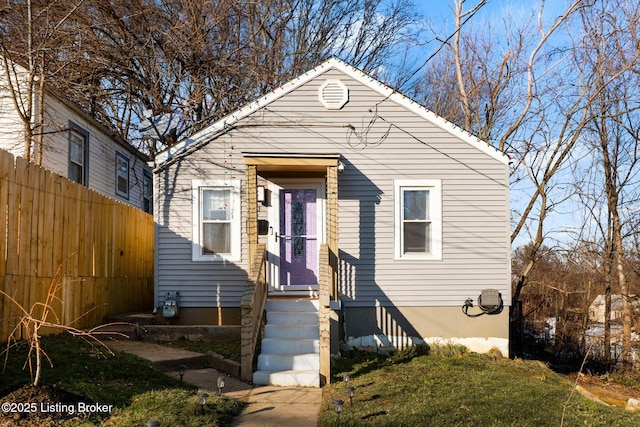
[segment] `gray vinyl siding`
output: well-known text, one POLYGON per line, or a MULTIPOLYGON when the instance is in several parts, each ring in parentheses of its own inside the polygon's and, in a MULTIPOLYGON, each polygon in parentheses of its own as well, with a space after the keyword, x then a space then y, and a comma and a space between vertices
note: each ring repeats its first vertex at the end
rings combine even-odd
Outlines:
MULTIPOLYGON (((510 304, 510 263, 507 165, 458 138, 455 134, 461 130, 446 131, 338 70, 333 69, 276 100, 241 121, 226 133, 161 170, 155 178, 158 189, 158 246, 157 285, 160 294, 180 289, 182 306, 238 306, 246 279, 246 241, 243 241, 242 261, 234 264, 191 262, 191 180, 228 177, 242 180, 244 193, 244 164, 242 153, 340 153, 346 169, 339 176, 339 226, 340 290, 345 304, 352 306, 390 305, 401 306, 462 306, 466 298, 476 299, 483 288, 500 289, 506 304, 510 304), (439 179, 442 183, 442 260, 394 260, 394 180, 439 179), (349 89, 349 102, 340 110, 327 110, 318 100, 318 87, 328 78, 339 78, 349 89), (227 165, 229 174, 224 174, 218 165, 227 165), (373 111, 379 116, 372 123, 373 111), (350 131, 346 124, 355 127, 355 132, 350 131)), ((241 210, 246 211, 244 196, 241 210)))

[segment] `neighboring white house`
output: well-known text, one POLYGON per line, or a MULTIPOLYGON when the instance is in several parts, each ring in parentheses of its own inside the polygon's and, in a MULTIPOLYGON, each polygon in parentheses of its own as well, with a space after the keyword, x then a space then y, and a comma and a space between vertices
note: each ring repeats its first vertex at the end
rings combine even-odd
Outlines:
MULTIPOLYGON (((589 327, 584 333, 585 345, 590 348, 592 354, 602 356, 604 352, 604 346, 605 300, 605 295, 600 294, 590 304, 588 313, 589 327)), ((611 297, 610 319, 611 321, 609 333, 611 342, 610 355, 613 360, 618 360, 622 352, 623 330, 624 296, 619 294, 613 294, 611 297)), ((640 338, 636 330, 633 326, 630 338, 631 344, 631 357, 633 361, 638 361, 638 345, 640 342, 640 338)), ((637 325, 637 316, 640 311, 640 302, 635 295, 630 297, 632 301, 632 308, 633 324, 637 325)))
MULTIPOLYGON (((161 306, 167 294, 178 294, 182 322, 239 324, 241 303, 257 248, 265 244, 266 273, 272 305, 268 302, 267 325, 276 324, 270 332, 290 341, 306 327, 278 323, 291 315, 270 316, 286 300, 299 300, 295 310, 304 310, 308 299, 320 306, 320 349, 324 334, 333 334, 331 353, 338 353, 337 340, 375 348, 396 346, 416 342, 463 344, 480 353, 495 347, 508 355, 510 290, 510 266, 508 156, 357 69, 337 59, 331 59, 156 156, 154 169, 156 234, 155 306, 161 306)), ((277 360, 292 360, 291 350, 284 350, 284 341, 272 346, 284 354, 272 360, 260 355, 258 372, 284 369, 277 360)), ((253 376, 255 382, 279 383, 273 372, 267 376, 253 376)), ((318 322, 316 313, 315 327, 316 343, 310 342, 301 353, 317 350, 318 322)), ((264 337, 262 353, 271 348, 272 339, 264 337)))
MULTIPOLYGON (((605 318, 605 296, 600 293, 592 302, 589 307, 589 321, 592 323, 599 323, 604 324, 605 318)), ((616 321, 614 320, 622 319, 623 315, 623 309, 624 299, 622 295, 618 294, 613 294, 611 297, 611 311, 610 320, 616 321)), ((633 296, 632 297, 632 310, 636 313, 638 312, 640 305, 640 301, 633 296)))
MULTIPOLYGON (((53 91, 46 89, 44 100, 44 114, 42 166, 56 173, 80 183, 105 195, 151 213, 153 204, 152 174, 147 164, 148 158, 87 114, 79 107, 53 91)), ((5 74, 0 72, 0 148, 8 151, 17 156, 25 157, 24 129, 9 91, 5 74)), ((38 96, 33 93, 34 115, 37 110, 38 96)), ((34 158, 36 147, 31 146, 32 158, 34 158)))

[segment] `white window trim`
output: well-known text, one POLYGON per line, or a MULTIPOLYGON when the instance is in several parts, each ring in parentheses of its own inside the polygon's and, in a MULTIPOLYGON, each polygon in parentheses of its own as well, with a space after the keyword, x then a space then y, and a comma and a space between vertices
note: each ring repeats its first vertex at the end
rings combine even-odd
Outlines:
POLYGON ((241 185, 241 180, 192 180, 192 261, 196 262, 211 261, 231 261, 236 262, 241 260, 241 185), (223 188, 231 188, 231 243, 231 252, 228 254, 202 254, 201 237, 202 230, 200 218, 200 190, 202 187, 223 188))
POLYGON ((399 260, 442 260, 442 185, 441 180, 430 180, 394 180, 394 216, 395 220, 394 235, 395 248, 394 253, 394 259, 399 260), (431 234, 432 239, 431 244, 431 253, 411 253, 403 254, 402 211, 403 189, 428 189, 430 192, 429 204, 430 208, 430 215, 432 227, 431 234))

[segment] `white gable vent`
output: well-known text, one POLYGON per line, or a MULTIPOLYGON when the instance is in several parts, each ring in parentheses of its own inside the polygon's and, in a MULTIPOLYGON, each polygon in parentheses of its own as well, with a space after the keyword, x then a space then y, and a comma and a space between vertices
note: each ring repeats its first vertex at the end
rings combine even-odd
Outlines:
POLYGON ((348 101, 348 88, 339 80, 327 80, 319 87, 319 101, 328 109, 334 110, 341 109, 348 101))

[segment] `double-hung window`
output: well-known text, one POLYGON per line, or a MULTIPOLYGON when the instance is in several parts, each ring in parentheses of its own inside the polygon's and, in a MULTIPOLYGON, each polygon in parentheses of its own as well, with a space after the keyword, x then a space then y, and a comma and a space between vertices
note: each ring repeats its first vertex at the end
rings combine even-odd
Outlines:
POLYGON ((143 206, 143 210, 148 213, 153 214, 153 182, 151 173, 145 169, 143 172, 143 186, 142 190, 143 206))
POLYGON ((220 260, 238 261, 240 257, 240 182, 236 180, 231 181, 201 180, 194 180, 192 184, 193 198, 193 243, 192 260, 197 261, 216 261, 220 260))
POLYGON ((442 258, 442 239, 441 180, 396 180, 394 185, 395 203, 395 259, 404 259, 437 260, 442 258))
POLYGON ((121 153, 116 152, 116 194, 126 199, 130 198, 129 197, 129 159, 121 153))
POLYGON ((88 132, 71 122, 69 124, 68 138, 69 142, 69 162, 68 175, 69 179, 84 185, 87 185, 88 179, 88 152, 89 136, 88 132))

